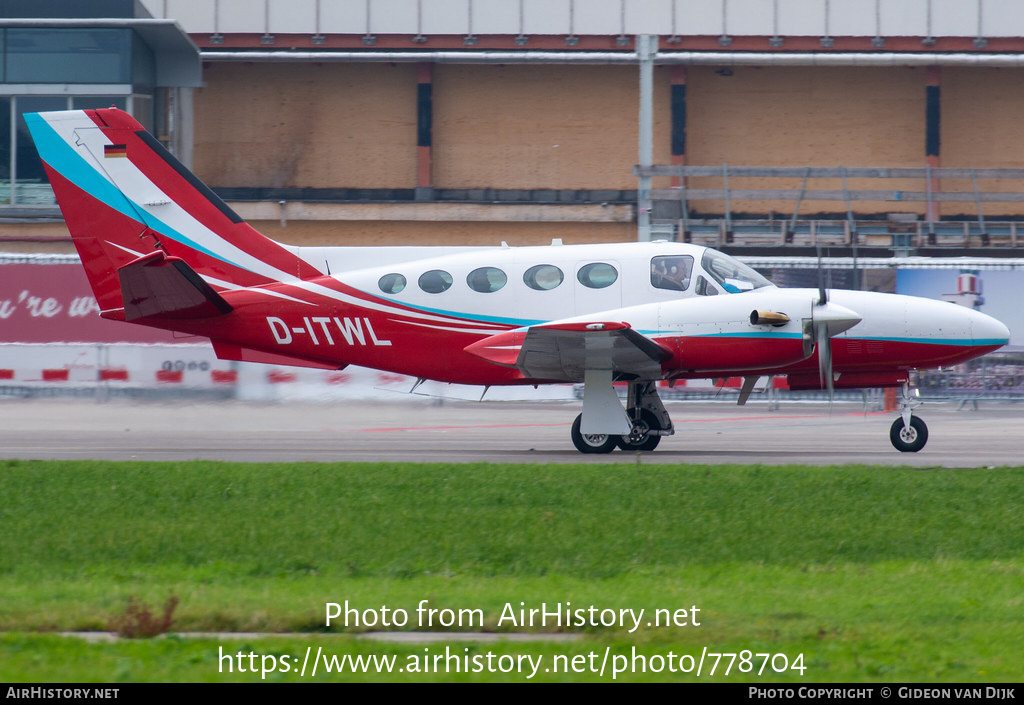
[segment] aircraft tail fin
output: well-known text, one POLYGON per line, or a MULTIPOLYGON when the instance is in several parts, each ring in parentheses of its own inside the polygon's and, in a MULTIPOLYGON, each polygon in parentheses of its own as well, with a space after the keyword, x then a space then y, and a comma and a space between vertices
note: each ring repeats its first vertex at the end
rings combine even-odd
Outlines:
POLYGON ((135 306, 135 314, 154 307, 172 306, 161 313, 169 316, 224 312, 211 295, 219 299, 218 291, 321 275, 292 249, 268 239, 252 228, 170 153, 129 114, 112 108, 25 114, 25 118, 102 312, 115 313, 132 308, 124 287, 126 280, 144 288, 149 308, 135 306), (168 286, 178 295, 156 297, 156 291, 168 286), (162 251, 161 262, 139 259, 162 251))

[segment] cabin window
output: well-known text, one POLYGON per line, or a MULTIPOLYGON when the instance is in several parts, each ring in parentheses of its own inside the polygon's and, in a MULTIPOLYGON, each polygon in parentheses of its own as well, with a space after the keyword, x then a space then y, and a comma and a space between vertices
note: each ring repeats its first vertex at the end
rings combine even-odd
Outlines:
POLYGON ((584 266, 578 271, 577 277, 580 283, 589 288, 598 289, 605 288, 613 284, 617 279, 618 274, 616 269, 612 265, 605 263, 592 263, 584 266))
POLYGON ((483 293, 489 293, 497 291, 504 287, 507 282, 507 275, 501 270, 494 267, 484 267, 473 270, 467 277, 467 284, 472 290, 483 293))
POLYGON ((378 286, 382 292, 390 294, 397 294, 405 289, 407 281, 403 275, 396 273, 390 273, 383 276, 379 279, 378 286))
POLYGON ((738 293, 764 287, 773 286, 769 281, 750 267, 723 253, 708 248, 702 258, 702 267, 715 281, 720 289, 727 293, 738 293))
POLYGON ((442 270, 431 270, 422 274, 419 278, 418 283, 420 288, 425 292, 434 294, 443 292, 450 288, 453 282, 451 274, 442 270))
POLYGON ((718 290, 712 285, 709 282, 706 278, 698 275, 695 290, 698 295, 705 296, 711 296, 718 295, 718 290))
POLYGON ((689 287, 694 260, 692 256, 687 255, 655 256, 651 261, 651 283, 655 288, 669 290, 686 291, 689 287))
POLYGON ((548 264, 533 266, 525 272, 523 278, 525 283, 531 288, 537 290, 550 290, 555 288, 561 284, 564 278, 563 272, 558 267, 548 264))

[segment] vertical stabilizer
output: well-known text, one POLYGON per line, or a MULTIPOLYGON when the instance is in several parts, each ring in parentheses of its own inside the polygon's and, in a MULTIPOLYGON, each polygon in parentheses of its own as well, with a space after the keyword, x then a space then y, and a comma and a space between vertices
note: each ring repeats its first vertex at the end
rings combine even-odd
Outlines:
POLYGON ((28 114, 24 115, 101 309, 107 311, 124 308, 118 270, 156 250, 183 261, 210 286, 222 290, 311 277, 322 274, 287 248, 256 232, 127 113, 113 108, 28 114))

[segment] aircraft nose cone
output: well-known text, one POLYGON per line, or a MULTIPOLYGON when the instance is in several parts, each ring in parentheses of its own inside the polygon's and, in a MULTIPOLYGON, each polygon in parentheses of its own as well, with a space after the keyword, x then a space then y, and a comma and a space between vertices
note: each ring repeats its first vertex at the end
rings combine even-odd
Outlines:
POLYGON ((1004 345, 1009 342, 1010 332, 1007 326, 1000 321, 988 315, 972 310, 971 324, 972 336, 976 345, 1004 345))

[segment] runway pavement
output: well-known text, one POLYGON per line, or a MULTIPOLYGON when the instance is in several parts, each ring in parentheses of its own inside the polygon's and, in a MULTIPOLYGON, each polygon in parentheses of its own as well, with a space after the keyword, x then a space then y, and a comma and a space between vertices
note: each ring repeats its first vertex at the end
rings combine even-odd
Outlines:
POLYGON ((456 402, 407 397, 399 401, 334 404, 282 404, 98 401, 67 399, 0 399, 0 458, 44 459, 286 461, 533 462, 539 463, 862 464, 885 466, 972 468, 1024 464, 1024 406, 992 404, 977 410, 956 410, 952 404, 926 405, 917 412, 930 425, 928 447, 916 454, 896 452, 888 441, 889 427, 897 413, 865 412, 859 405, 836 404, 829 413, 828 405, 786 404, 775 412, 762 403, 739 407, 723 403, 668 403, 678 433, 663 440, 656 452, 639 454, 616 451, 607 455, 582 455, 572 447, 568 429, 579 410, 578 403, 456 402))

